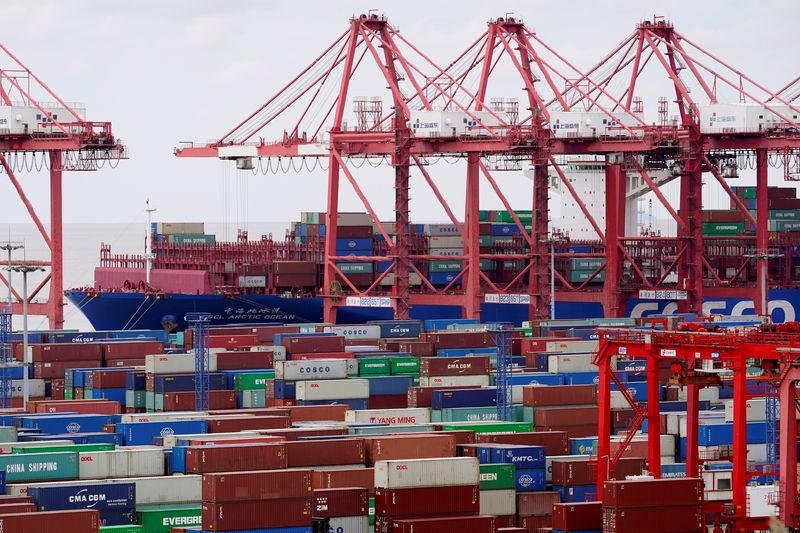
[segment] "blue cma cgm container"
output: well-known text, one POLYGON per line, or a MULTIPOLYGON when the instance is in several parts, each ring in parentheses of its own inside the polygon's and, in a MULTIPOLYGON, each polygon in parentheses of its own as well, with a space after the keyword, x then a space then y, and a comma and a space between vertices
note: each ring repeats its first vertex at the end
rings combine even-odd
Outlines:
POLYGON ((380 329, 380 336, 383 338, 417 338, 423 331, 422 322, 413 320, 400 320, 398 321, 370 321, 368 324, 378 325, 380 329))
POLYGON ((128 423, 121 423, 117 425, 117 432, 121 434, 125 445, 129 446, 144 445, 151 445, 154 438, 177 434, 202 434, 208 432, 208 424, 206 420, 170 420, 168 421, 134 422, 128 423))
POLYGON ((114 510, 124 510, 134 508, 136 504, 135 491, 135 483, 98 483, 94 484, 59 485, 49 486, 31 486, 28 490, 28 495, 33 498, 38 511, 67 510, 77 509, 114 510))

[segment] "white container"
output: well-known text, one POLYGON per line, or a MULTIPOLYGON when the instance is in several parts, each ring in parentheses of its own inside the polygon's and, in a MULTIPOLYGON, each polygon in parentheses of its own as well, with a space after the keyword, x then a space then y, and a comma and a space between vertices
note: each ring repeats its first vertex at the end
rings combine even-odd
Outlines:
POLYGON ((594 355, 589 355, 572 354, 568 355, 552 355, 548 356, 548 372, 552 374, 579 372, 590 372, 597 371, 598 367, 593 364, 594 355))
MULTIPOLYGON (((761 421, 766 421, 766 398, 753 398, 746 401, 746 418, 748 422, 761 421)), ((725 422, 733 422, 734 418, 734 399, 724 400, 725 408, 725 422)))
POLYGON ((296 399, 301 400, 340 400, 369 398, 369 380, 365 379, 344 379, 342 380, 328 380, 298 381, 296 384, 296 399))
POLYGON ((339 336, 343 336, 347 339, 367 339, 371 340, 380 338, 380 326, 376 325, 353 325, 351 326, 328 326, 323 329, 327 333, 333 333, 339 336))
MULTIPOLYGON (((45 397, 45 381, 42 379, 28 379, 29 391, 29 398, 41 398, 45 397)), ((22 398, 24 395, 24 380, 20 379, 18 380, 11 380, 9 392, 12 398, 22 398)), ((49 367, 53 363, 42 363, 45 367, 49 367)))
POLYGON ((120 423, 148 422, 170 420, 195 420, 204 418, 208 416, 208 412, 192 411, 178 411, 174 412, 149 413, 143 414, 120 414, 120 423))
MULTIPOLYGON (((348 212, 337 214, 337 226, 372 226, 373 222, 372 218, 368 213, 348 212)), ((324 222, 319 222, 327 224, 327 220, 324 222)))
MULTIPOLYGON (((395 282, 395 272, 391 272, 385 275, 381 280, 379 284, 382 286, 392 286, 395 282)), ((422 279, 418 273, 414 272, 409 272, 409 284, 413 286, 418 286, 422 284, 422 279)))
POLYGON ((239 287, 250 288, 261 288, 266 287, 266 276, 239 276, 239 287))
POLYGON ((28 494, 28 487, 82 485, 95 484, 136 483, 136 506, 153 505, 163 505, 197 503, 202 502, 202 475, 175 475, 168 476, 129 478, 122 478, 103 480, 86 480, 38 483, 19 483, 7 485, 7 494, 24 496, 28 494))
POLYGON ((310 380, 346 379, 348 375, 348 364, 347 359, 320 359, 318 360, 302 360, 276 361, 274 365, 276 379, 295 381, 310 380))
MULTIPOLYGON (((334 533, 344 532, 349 533, 369 533, 370 528, 368 515, 364 515, 362 516, 338 517, 331 517, 327 519, 327 531, 334 533)), ((374 513, 374 508, 369 510, 374 513)))
POLYGON ((165 435, 163 438, 163 446, 166 448, 171 448, 176 446, 178 440, 199 440, 197 441, 208 440, 239 439, 249 437, 257 437, 262 435, 256 431, 242 431, 240 432, 216 433, 211 434, 207 433, 201 434, 165 435))
POLYGON ((454 224, 426 224, 424 229, 426 234, 430 236, 459 236, 460 234, 458 230, 454 224))
POLYGON ((425 424, 430 423, 430 410, 427 408, 410 408, 406 409, 379 409, 357 410, 349 410, 345 412, 345 422, 356 424, 387 424, 391 425, 406 424, 425 424))
POLYGON ((165 472, 164 455, 164 448, 156 447, 144 447, 140 448, 122 448, 111 451, 79 452, 79 479, 102 479, 128 477, 140 477, 163 476, 165 472))
POLYGON ((779 494, 779 487, 772 485, 765 485, 761 486, 746 486, 747 504, 747 516, 755 518, 760 517, 766 517, 777 516, 778 512, 777 506, 769 502, 777 500, 773 495, 779 494))
POLYGON ((733 103, 729 104, 720 103, 699 106, 700 128, 702 133, 752 133, 766 130, 778 123, 785 122, 761 105, 745 103, 733 103))
MULTIPOLYGON (((715 387, 706 387, 698 390, 698 397, 700 401, 709 401, 713 403, 719 402, 719 388, 715 387)), ((679 401, 687 401, 687 397, 688 391, 687 387, 683 387, 679 389, 678 397, 679 401)))
POLYGON ((282 346, 272 346, 267 348, 273 352, 273 357, 274 361, 281 361, 286 360, 286 348, 282 346))
POLYGON ((379 461, 375 464, 374 471, 375 488, 406 488, 440 486, 479 485, 479 462, 477 458, 471 457, 457 457, 455 458, 444 458, 405 460, 379 461))
POLYGON ((442 248, 447 249, 459 249, 463 251, 464 241, 460 235, 458 236, 447 235, 443 236, 429 236, 429 247, 432 249, 442 248))
POLYGON ((507 516, 516 514, 516 492, 512 489, 510 490, 482 490, 479 495, 480 499, 480 507, 479 514, 484 515, 507 516))
POLYGON ((553 352, 577 354, 591 354, 597 352, 599 344, 599 341, 594 340, 582 341, 576 341, 547 341, 545 344, 545 351, 549 353, 553 352))
POLYGON ((420 376, 420 386, 426 387, 427 386, 471 386, 488 387, 489 385, 490 379, 488 375, 458 375, 454 376, 420 376))
MULTIPOLYGON (((159 355, 147 355, 145 358, 145 369, 146 373, 159 374, 186 373, 193 373, 195 370, 195 358, 193 354, 173 354, 167 355, 161 354, 159 355)), ((216 373, 217 367, 216 354, 210 352, 209 357, 209 370, 216 373)))
POLYGON ((464 252, 463 248, 434 248, 430 247, 428 254, 434 256, 439 256, 454 257, 463 256, 464 252))
POLYGON ((550 128, 555 138, 614 136, 630 137, 631 133, 623 128, 622 124, 633 128, 633 134, 639 136, 642 131, 637 122, 633 117, 624 113, 614 113, 612 117, 602 111, 552 111, 550 119, 550 128))

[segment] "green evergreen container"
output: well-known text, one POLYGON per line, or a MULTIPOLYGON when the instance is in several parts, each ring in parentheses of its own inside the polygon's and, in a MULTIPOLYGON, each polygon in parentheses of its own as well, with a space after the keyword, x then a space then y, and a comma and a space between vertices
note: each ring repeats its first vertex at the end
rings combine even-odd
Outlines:
POLYGON ((515 466, 512 464, 482 464, 480 467, 480 490, 502 490, 515 489, 515 466))
POLYGON ((358 360, 359 371, 359 375, 389 375, 391 370, 389 360, 386 358, 364 358, 358 360))
POLYGON ((410 374, 419 375, 419 358, 415 357, 396 357, 389 359, 390 367, 390 371, 392 375, 405 374, 410 374))
POLYGON ((105 526, 100 528, 100 533, 147 533, 143 526, 137 525, 120 525, 118 526, 105 526))
POLYGON ((145 507, 137 509, 138 524, 143 527, 143 531, 147 533, 169 533, 173 527, 201 528, 201 505, 197 505, 172 506, 158 507, 145 507))
POLYGON ((702 226, 702 231, 703 235, 718 236, 734 236, 744 232, 745 228, 745 222, 705 222, 702 226))
POLYGON ((374 525, 375 519, 375 499, 373 498, 369 498, 369 509, 368 513, 369 523, 370 525, 374 525))
POLYGON ((486 421, 488 422, 462 422, 444 423, 440 426, 443 431, 465 430, 471 430, 478 434, 489 433, 508 433, 533 432, 533 424, 526 422, 486 421))
POLYGON ((84 452, 107 451, 113 451, 116 445, 109 443, 94 443, 92 444, 77 444, 65 445, 43 446, 34 448, 22 447, 11 447, 12 454, 52 453, 65 452, 84 452))
POLYGON ((262 372, 235 374, 234 377, 234 388, 236 391, 255 390, 265 390, 266 382, 274 380, 275 375, 274 370, 266 370, 262 372))
POLYGON ((78 452, 55 452, 53 453, 33 453, 0 455, 0 470, 6 470, 6 483, 68 480, 78 479, 78 452))

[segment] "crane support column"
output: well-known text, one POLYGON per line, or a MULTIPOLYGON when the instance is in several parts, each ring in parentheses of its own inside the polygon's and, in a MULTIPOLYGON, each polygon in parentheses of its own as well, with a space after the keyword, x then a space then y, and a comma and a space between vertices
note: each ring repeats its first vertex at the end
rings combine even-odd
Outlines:
MULTIPOLYGON (((327 218, 324 261, 323 286, 325 296, 324 300, 323 321, 327 323, 336 323, 337 309, 335 299, 341 296, 333 293, 333 288, 337 279, 332 258, 336 256, 336 249, 340 168, 337 158, 332 153, 329 158, 327 207, 326 216, 327 218)), ((332 138, 331 143, 331 151, 336 149, 332 138)))
POLYGON ((608 479, 611 456, 610 442, 611 428, 611 358, 603 353, 598 361, 598 411, 599 415, 598 426, 597 457, 597 495, 598 499, 602 498, 604 482, 608 479))
MULTIPOLYGON (((678 269, 679 289, 686 290, 688 299, 679 301, 679 311, 684 312, 691 312, 703 315, 703 247, 702 224, 702 169, 703 153, 702 148, 694 148, 690 157, 684 160, 684 166, 680 179, 680 213, 686 223, 679 235, 687 245, 678 269)), ((692 138, 692 145, 700 145, 700 138, 692 138)))
POLYGON ((686 477, 694 477, 698 476, 699 468, 698 443, 699 417, 699 386, 695 384, 687 384, 687 428, 686 461, 686 477))
POLYGON ((50 177, 51 229, 50 233, 51 243, 51 271, 50 292, 48 302, 48 310, 50 327, 54 329, 63 329, 64 319, 63 256, 62 175, 62 153, 58 151, 49 151, 50 177))
POLYGON ((756 238, 757 272, 757 293, 753 299, 757 315, 765 316, 769 314, 768 305, 768 214, 769 207, 768 196, 768 155, 766 149, 757 149, 756 154, 756 238))
POLYGON ((530 250, 530 256, 533 263, 529 271, 529 287, 531 298, 529 306, 529 320, 547 319, 550 314, 550 279, 548 275, 550 260, 549 254, 551 250, 547 242, 549 227, 549 194, 548 157, 544 154, 538 154, 534 162, 532 210, 532 228, 531 232, 532 242, 530 250))
POLYGON ((605 196, 606 231, 605 233, 606 271, 603 289, 604 316, 609 317, 619 317, 622 312, 620 281, 622 274, 623 261, 619 241, 624 232, 625 222, 625 178, 621 163, 622 159, 622 154, 610 154, 607 158, 605 168, 605 182, 606 187, 605 196))
POLYGON ((410 168, 410 131, 399 112, 395 118, 395 158, 393 162, 395 166, 395 225, 396 254, 395 283, 393 288, 395 308, 393 317, 398 320, 405 320, 410 318, 409 295, 410 291, 409 272, 409 188, 410 168))
POLYGON ((660 392, 659 369, 659 358, 651 356, 647 360, 647 388, 648 392, 647 401, 648 414, 647 418, 648 422, 648 460, 650 473, 658 480, 661 476, 661 456, 660 439, 661 435, 660 418, 660 403, 659 398, 660 392))
POLYGON ((480 318, 480 244, 479 201, 479 153, 469 152, 467 160, 466 196, 465 217, 465 227, 466 238, 464 244, 465 263, 463 267, 466 271, 464 275, 465 281, 465 293, 464 318, 480 318))
POLYGON ((796 502, 798 494, 797 481, 797 432, 798 426, 796 417, 797 401, 796 387, 800 377, 800 367, 792 366, 786 373, 779 386, 780 422, 779 444, 780 450, 779 459, 780 465, 779 469, 780 477, 779 485, 781 504, 779 510, 779 518, 787 526, 796 526, 800 516, 796 502))
POLYGON ((735 516, 745 516, 747 508, 746 494, 747 474, 747 389, 746 363, 743 357, 737 357, 733 364, 733 402, 734 406, 733 419, 733 500, 735 516))

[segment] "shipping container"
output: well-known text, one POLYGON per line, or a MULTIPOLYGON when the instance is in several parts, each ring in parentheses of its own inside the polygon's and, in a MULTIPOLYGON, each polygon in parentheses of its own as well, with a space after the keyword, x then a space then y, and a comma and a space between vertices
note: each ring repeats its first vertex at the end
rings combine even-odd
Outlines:
POLYGON ((312 484, 314 489, 331 488, 360 487, 365 487, 370 494, 374 494, 375 490, 374 483, 374 468, 339 468, 330 470, 324 469, 314 469, 312 484))
POLYGON ((143 526, 144 531, 148 533, 169 533, 175 528, 188 528, 202 525, 202 519, 201 517, 202 509, 199 503, 195 505, 172 506, 151 508, 137 509, 137 520, 139 524, 143 526))
POLYGON ((521 517, 538 516, 550 516, 553 512, 554 505, 560 502, 560 497, 558 493, 550 491, 536 491, 532 492, 525 492, 517 493, 516 498, 517 515, 521 517))
POLYGON ((603 526, 603 502, 583 502, 581 503, 555 503, 552 508, 553 522, 552 520, 553 528, 568 531, 601 529, 603 526))
POLYGON ((359 410, 350 410, 345 413, 345 422, 353 424, 387 424, 391 425, 404 424, 426 424, 430 422, 430 410, 423 408, 407 408, 403 409, 381 409, 359 410))
POLYGON ((289 468, 295 468, 313 466, 338 465, 353 465, 365 463, 365 444, 363 439, 349 438, 348 439, 334 440, 320 439, 322 440, 293 441, 285 443, 289 468))
POLYGON ((471 356, 467 357, 446 357, 424 358, 420 359, 420 376, 442 376, 475 375, 488 374, 490 370, 489 358, 480 356, 471 356))
POLYGON ((294 469, 284 470, 213 473, 203 474, 203 501, 216 502, 225 502, 263 500, 277 500, 289 498, 305 498, 312 495, 312 474, 316 473, 309 470, 294 469))
POLYGON ((369 510, 368 497, 368 492, 366 488, 354 487, 347 488, 317 489, 313 490, 312 510, 312 516, 323 518, 357 516, 366 516, 369 510))
POLYGON ((516 481, 515 474, 515 469, 514 465, 508 464, 480 464, 480 487, 481 491, 489 491, 514 489, 516 481))
POLYGON ((100 533, 100 519, 99 512, 95 510, 70 510, 62 511, 27 513, 8 514, 0 515, 0 531, 8 533, 51 533, 56 529, 61 533, 100 533))
POLYGON ((279 469, 287 467, 287 452, 286 445, 274 443, 257 443, 255 444, 218 444, 209 446, 186 447, 186 473, 204 473, 279 469))
POLYGON ((480 490, 480 499, 479 514, 484 515, 494 515, 499 516, 516 514, 516 494, 513 488, 510 490, 480 490))
POLYGON ((404 520, 394 521, 394 526, 393 533, 441 533, 446 530, 457 531, 460 533, 494 533, 497 529, 497 518, 493 516, 460 516, 453 517, 418 519, 404 520))
POLYGON ((332 380, 298 381, 296 384, 296 398, 299 400, 343 400, 369 397, 369 381, 365 379, 346 379, 342 380, 332 380))
POLYGON ((79 479, 98 479, 136 477, 161 476, 165 474, 164 449, 158 447, 148 448, 141 448, 121 449, 110 451, 86 452, 79 454, 79 479))
POLYGON ((656 506, 644 508, 603 508, 602 513, 603 532, 611 533, 623 533, 645 531, 649 533, 696 532, 706 531, 705 522, 705 516, 702 505, 696 505, 686 506, 674 506, 668 507, 656 506))
POLYGON ((375 516, 388 516, 394 518, 419 515, 478 514, 480 502, 480 491, 477 485, 461 485, 455 486, 420 487, 397 489, 376 488, 375 497, 375 516))
POLYGON ((97 483, 95 484, 85 484, 31 487, 28 491, 28 495, 33 498, 38 511, 67 510, 89 508, 101 511, 112 510, 125 510, 135 507, 135 483, 115 483, 111 484, 97 483))
POLYGON ((664 507, 701 505, 703 500, 703 481, 698 478, 686 478, 682 479, 640 480, 608 481, 604 483, 603 492, 603 501, 605 506, 623 509, 650 507, 658 505, 664 507))
POLYGON ((202 529, 210 531, 231 531, 251 529, 283 528, 288 527, 307 526, 311 525, 312 498, 294 498, 292 499, 227 502, 203 502, 202 507, 202 529))
POLYGON ((457 458, 380 461, 375 465, 375 488, 407 488, 435 486, 478 485, 480 476, 478 458, 462 457, 457 458))
POLYGON ((407 435, 393 435, 382 437, 373 437, 365 438, 367 464, 374 464, 379 461, 447 457, 454 457, 456 453, 455 437, 451 435, 431 433, 433 434, 407 435))

